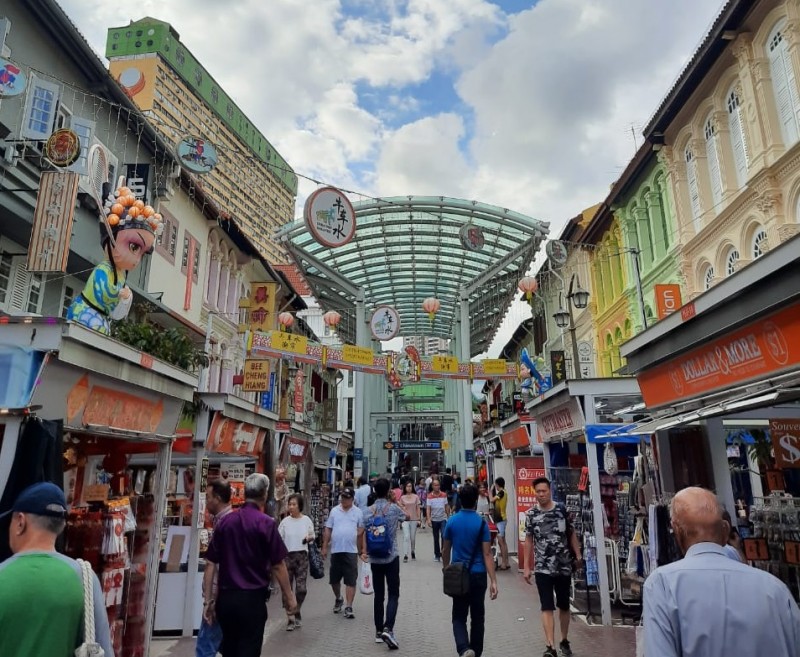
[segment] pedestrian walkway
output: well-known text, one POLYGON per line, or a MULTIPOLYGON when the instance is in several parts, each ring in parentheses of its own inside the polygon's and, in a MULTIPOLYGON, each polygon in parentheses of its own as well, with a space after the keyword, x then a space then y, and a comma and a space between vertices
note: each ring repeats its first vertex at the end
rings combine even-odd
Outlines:
MULTIPOLYGON (((309 579, 309 593, 303 608, 303 627, 293 632, 285 632, 286 622, 278 595, 269 602, 269 615, 263 652, 264 656, 300 657, 304 655, 324 655, 328 657, 349 657, 388 652, 387 645, 375 643, 372 616, 372 596, 357 594, 354 605, 356 618, 351 620, 332 612, 334 597, 326 580, 309 579)), ((437 655, 456 657, 450 618, 451 602, 441 591, 441 564, 433 561, 432 537, 430 530, 417 533, 417 560, 401 564, 400 606, 395 631, 401 653, 423 655, 430 654, 434 645, 437 655)), ((517 654, 527 657, 540 657, 545 647, 539 618, 536 588, 527 584, 514 568, 498 573, 499 597, 493 602, 487 599, 486 644, 484 653, 485 657, 506 657, 517 654)), ((633 657, 636 652, 633 627, 589 627, 579 618, 571 624, 570 637, 575 657, 633 657)), ((194 657, 194 639, 153 640, 150 657, 194 657)))

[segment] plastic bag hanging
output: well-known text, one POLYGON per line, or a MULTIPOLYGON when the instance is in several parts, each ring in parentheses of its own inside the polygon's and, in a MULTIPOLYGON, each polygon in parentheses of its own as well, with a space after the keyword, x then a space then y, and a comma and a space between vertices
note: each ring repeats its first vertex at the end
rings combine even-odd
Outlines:
POLYGON ((604 455, 604 469, 607 474, 611 475, 615 475, 619 472, 618 467, 617 456, 613 444, 609 442, 610 443, 606 443, 604 455))

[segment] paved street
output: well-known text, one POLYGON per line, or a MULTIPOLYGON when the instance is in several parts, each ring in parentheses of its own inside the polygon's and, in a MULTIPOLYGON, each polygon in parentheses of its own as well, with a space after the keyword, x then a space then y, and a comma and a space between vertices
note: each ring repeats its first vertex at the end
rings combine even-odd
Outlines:
MULTIPOLYGON (((372 597, 357 594, 354 606, 356 617, 353 621, 332 613, 333 595, 325 580, 316 581, 309 578, 310 590, 303 609, 303 627, 291 633, 285 631, 285 618, 280 607, 280 601, 274 597, 269 606, 270 618, 267 625, 263 655, 323 655, 337 657, 389 652, 384 644, 375 644, 372 620, 372 597)), ((401 565, 401 596, 396 631, 401 653, 422 655, 430 654, 432 644, 438 647, 437 654, 456 656, 450 621, 450 601, 441 591, 441 564, 433 563, 432 533, 428 530, 417 534, 417 561, 401 565)), ((498 574, 500 593, 496 601, 487 603, 486 657, 507 657, 514 654, 537 657, 544 651, 544 641, 538 617, 538 600, 534 589, 513 569, 498 574)), ((570 637, 575 655, 597 657, 634 657, 634 630, 630 627, 589 627, 577 618, 572 625, 570 637)), ((194 655, 194 639, 153 640, 150 657, 189 657, 194 655)))

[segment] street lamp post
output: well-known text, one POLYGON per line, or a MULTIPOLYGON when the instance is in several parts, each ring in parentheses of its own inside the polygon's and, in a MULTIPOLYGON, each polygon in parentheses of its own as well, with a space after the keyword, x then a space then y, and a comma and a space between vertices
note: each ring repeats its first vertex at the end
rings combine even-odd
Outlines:
POLYGON ((570 280, 567 296, 567 310, 564 309, 561 294, 559 296, 559 309, 554 313, 553 317, 558 327, 562 329, 566 328, 570 331, 573 355, 574 373, 574 379, 582 379, 581 375, 575 325, 573 313, 573 307, 580 309, 584 309, 588 306, 589 298, 589 292, 581 288, 577 274, 573 274, 570 280))

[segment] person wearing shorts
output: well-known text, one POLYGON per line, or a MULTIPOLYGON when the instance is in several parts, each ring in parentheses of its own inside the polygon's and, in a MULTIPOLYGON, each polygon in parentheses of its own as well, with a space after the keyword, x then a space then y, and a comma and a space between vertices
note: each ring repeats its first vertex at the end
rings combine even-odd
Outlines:
POLYGON ((494 506, 494 510, 493 519, 497 527, 497 534, 500 551, 500 564, 497 570, 506 570, 510 569, 507 541, 506 542, 507 512, 508 495, 505 489, 505 481, 503 477, 497 477, 490 495, 490 501, 494 506))
POLYGON ((531 583, 531 564, 535 555, 535 580, 540 600, 543 627, 547 644, 543 657, 559 657, 555 647, 555 626, 554 612, 558 607, 561 634, 560 653, 562 657, 570 657, 572 653, 568 637, 570 618, 570 596, 573 556, 579 562, 583 559, 577 535, 572 526, 566 508, 552 499, 550 482, 546 477, 534 479, 533 485, 537 504, 526 512, 526 534, 524 568, 525 582, 531 583))
POLYGON ((354 619, 353 605, 358 575, 358 552, 366 552, 364 541, 364 525, 362 511, 354 505, 355 494, 353 488, 344 488, 340 495, 340 504, 332 509, 325 525, 322 550, 323 560, 327 555, 330 546, 331 559, 330 572, 330 584, 335 595, 334 613, 340 613, 344 606, 344 618, 354 619), (343 580, 345 587, 345 599, 341 594, 341 584, 343 580))

